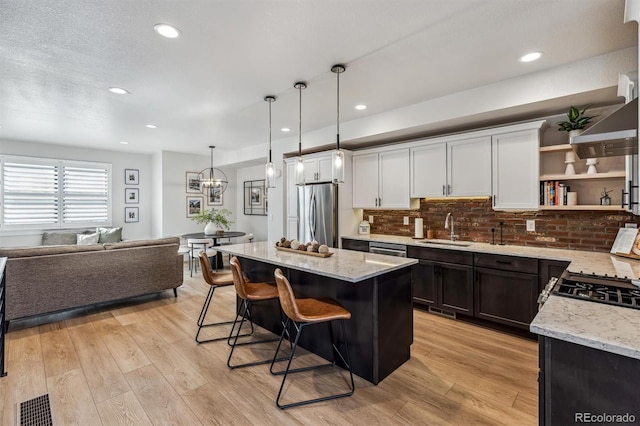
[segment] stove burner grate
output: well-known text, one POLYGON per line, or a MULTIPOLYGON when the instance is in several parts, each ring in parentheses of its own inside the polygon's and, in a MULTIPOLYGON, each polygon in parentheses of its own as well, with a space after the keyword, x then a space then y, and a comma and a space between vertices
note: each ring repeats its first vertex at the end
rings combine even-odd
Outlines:
POLYGON ((631 289, 614 285, 610 285, 605 282, 595 283, 597 282, 585 282, 568 279, 560 279, 556 285, 553 293, 557 295, 592 301, 619 306, 635 308, 640 310, 640 290, 631 289))

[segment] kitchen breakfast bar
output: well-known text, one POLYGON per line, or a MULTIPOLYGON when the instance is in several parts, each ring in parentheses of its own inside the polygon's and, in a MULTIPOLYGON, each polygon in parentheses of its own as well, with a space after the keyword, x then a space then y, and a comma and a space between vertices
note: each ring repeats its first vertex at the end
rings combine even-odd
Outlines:
MULTIPOLYGON (((413 339, 413 316, 411 274, 411 265, 416 264, 418 260, 330 248, 333 254, 329 257, 320 257, 294 252, 278 251, 272 243, 258 242, 223 246, 219 250, 238 257, 245 273, 252 281, 274 281, 274 270, 279 266, 291 284, 296 297, 333 298, 351 312, 352 318, 345 323, 353 372, 368 381, 377 384, 410 358, 410 349, 413 339)), ((300 346, 327 359, 332 359, 332 354, 329 337, 330 325, 326 323, 314 325, 310 332, 302 336, 300 346)), ((255 323, 277 334, 281 333, 279 305, 275 301, 253 306, 252 317, 255 323)))

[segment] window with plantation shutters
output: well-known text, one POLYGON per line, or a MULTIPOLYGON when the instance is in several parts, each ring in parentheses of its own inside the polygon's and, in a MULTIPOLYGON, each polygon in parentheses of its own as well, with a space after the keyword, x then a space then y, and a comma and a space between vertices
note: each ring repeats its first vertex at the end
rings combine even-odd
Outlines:
POLYGON ((71 228, 90 226, 111 225, 111 194, 111 164, 6 156, 0 158, 1 173, 0 178, 0 225, 4 230, 19 229, 34 229, 71 228))

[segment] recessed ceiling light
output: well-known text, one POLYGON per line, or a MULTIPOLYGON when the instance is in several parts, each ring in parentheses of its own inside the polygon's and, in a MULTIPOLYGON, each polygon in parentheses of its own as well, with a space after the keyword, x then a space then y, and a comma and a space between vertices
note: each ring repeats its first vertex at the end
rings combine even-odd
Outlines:
POLYGON ((355 107, 356 110, 365 110, 367 107, 367 105, 361 104, 357 105, 355 107))
POLYGON ((113 93, 122 95, 126 94, 130 94, 130 92, 125 89, 117 87, 110 87, 108 90, 113 93))
POLYGON ((128 145, 128 142, 124 141, 120 141, 120 144, 124 145, 128 145))
POLYGON ((542 52, 536 51, 538 52, 533 52, 526 54, 520 58, 520 61, 523 62, 529 62, 534 61, 538 59, 542 56, 542 52))
POLYGON ((167 24, 157 24, 154 26, 154 30, 160 35, 164 37, 174 39, 174 38, 178 38, 180 36, 180 32, 177 28, 167 24))
POLYGON ((290 128, 284 127, 280 129, 282 130, 280 131, 285 132, 289 132, 290 130, 290 128))
POLYGON ((147 124, 146 127, 152 129, 156 129, 157 127, 157 125, 153 124, 147 124))

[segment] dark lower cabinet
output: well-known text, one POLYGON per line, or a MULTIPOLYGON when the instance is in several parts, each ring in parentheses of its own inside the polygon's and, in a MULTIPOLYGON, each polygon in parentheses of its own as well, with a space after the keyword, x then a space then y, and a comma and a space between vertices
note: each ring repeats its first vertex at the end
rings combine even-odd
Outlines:
POLYGON ((547 284, 552 277, 558 278, 566 269, 570 263, 569 261, 560 261, 541 259, 539 262, 539 291, 541 292, 547 284))
POLYGON ((342 245, 342 249, 354 250, 355 251, 369 252, 369 242, 361 240, 346 238, 341 238, 342 245))
POLYGON ((5 354, 4 350, 5 344, 5 336, 7 329, 5 322, 5 300, 6 278, 5 269, 7 257, 2 257, 4 258, 0 258, 0 377, 6 376, 5 368, 5 354))
POLYGON ((595 424, 640 424, 640 360, 548 337, 540 336, 539 411, 539 424, 549 426, 586 423, 595 424))
POLYGON ((479 267, 476 267, 475 278, 475 313, 476 317, 526 329, 537 313, 538 275, 525 273, 479 267))
POLYGON ((418 264, 412 266, 413 301, 425 305, 437 306, 437 288, 436 263, 429 261, 419 260, 418 264))
POLYGON ((412 277, 414 302, 419 304, 432 306, 449 311, 472 315, 474 306, 473 295, 473 277, 472 254, 445 250, 408 247, 409 256, 420 259, 418 264, 412 267, 412 277), (440 261, 449 260, 453 262, 440 261))

